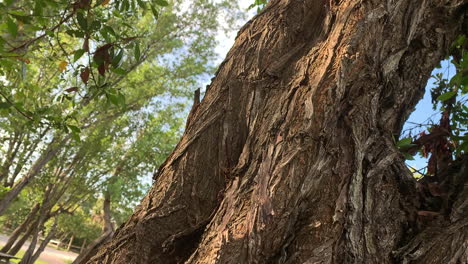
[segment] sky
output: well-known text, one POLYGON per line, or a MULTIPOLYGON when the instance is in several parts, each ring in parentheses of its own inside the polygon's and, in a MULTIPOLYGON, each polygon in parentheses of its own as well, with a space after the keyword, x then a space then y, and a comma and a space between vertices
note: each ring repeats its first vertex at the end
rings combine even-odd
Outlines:
MULTIPOLYGON (((227 35, 220 32, 216 38, 219 44, 218 45, 217 44, 216 51, 220 56, 218 63, 218 64, 222 62, 230 48, 233 46, 236 35, 241 26, 242 26, 256 14, 256 9, 254 8, 249 10, 248 7, 255 1, 253 0, 239 0, 238 3, 242 11, 246 12, 245 21, 240 21, 239 24, 240 25, 239 29, 232 31, 227 35)), ((225 23, 227 22, 221 21, 221 23, 225 23)))
MULTIPOLYGON (((404 126, 402 136, 407 135, 408 129, 415 127, 415 124, 425 124, 434 122, 438 122, 440 118, 440 112, 432 108, 431 97, 430 91, 434 86, 434 79, 430 78, 427 83, 426 87, 426 91, 422 100, 419 101, 415 108, 415 110, 410 116, 404 126)), ((433 71, 431 75, 434 75, 438 73, 443 73, 444 77, 449 80, 452 78, 455 73, 455 68, 453 64, 451 64, 449 60, 445 60, 441 62, 441 68, 433 71)), ((427 159, 417 156, 416 155, 415 160, 407 160, 407 164, 412 167, 417 169, 421 169, 427 166, 427 159)), ((413 130, 412 134, 413 136, 420 132, 424 127, 413 130)))

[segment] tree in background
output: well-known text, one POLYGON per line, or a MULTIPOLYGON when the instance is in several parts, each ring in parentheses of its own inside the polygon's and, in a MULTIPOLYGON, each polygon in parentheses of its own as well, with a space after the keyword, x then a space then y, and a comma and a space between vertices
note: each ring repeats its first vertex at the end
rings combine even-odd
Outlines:
MULTIPOLYGON (((73 217, 90 217, 91 205, 103 197, 99 195, 109 189, 112 199, 112 221, 120 224, 128 215, 135 204, 146 190, 149 181, 141 182, 142 178, 160 164, 163 158, 174 145, 179 136, 185 101, 214 69, 210 62, 217 56, 214 52, 215 35, 222 27, 218 20, 221 13, 228 13, 232 19, 236 20, 235 4, 230 2, 192 1, 189 9, 184 1, 177 1, 169 6, 166 1, 74 1, 5 1, 0 4, 0 25, 0 125, 1 141, 0 180, 2 184, 0 207, 3 222, 16 230, 2 251, 16 253, 28 237, 37 238, 40 231, 52 231, 53 222, 58 218, 56 232, 64 234, 66 222, 74 222, 73 217), (125 163, 118 176, 110 177, 126 154, 125 163), (22 212, 17 219, 16 211, 22 212)), ((33 263, 47 241, 36 248, 30 247, 22 263, 33 263)))

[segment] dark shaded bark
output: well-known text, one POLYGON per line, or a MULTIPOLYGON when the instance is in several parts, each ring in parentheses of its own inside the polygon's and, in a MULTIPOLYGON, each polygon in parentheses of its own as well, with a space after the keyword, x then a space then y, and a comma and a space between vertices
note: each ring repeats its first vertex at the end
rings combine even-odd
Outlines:
MULTIPOLYGON (((202 102, 192 109, 184 136, 172 154, 158 171, 153 187, 128 221, 117 230, 113 238, 87 263, 399 263, 403 261, 418 263, 447 263, 443 257, 429 258, 415 253, 428 250, 444 240, 450 245, 452 263, 465 262, 467 225, 463 220, 445 219, 445 236, 429 236, 433 227, 417 225, 418 196, 414 181, 394 143, 405 120, 423 94, 426 82, 432 69, 444 56, 450 44, 461 31, 467 7, 462 0, 366 1, 306 1, 272 0, 263 11, 242 28, 233 47, 220 67, 202 102), (424 235, 424 244, 417 239, 424 235)), ((460 204, 457 210, 466 219, 468 208, 463 192, 457 198, 460 204)))

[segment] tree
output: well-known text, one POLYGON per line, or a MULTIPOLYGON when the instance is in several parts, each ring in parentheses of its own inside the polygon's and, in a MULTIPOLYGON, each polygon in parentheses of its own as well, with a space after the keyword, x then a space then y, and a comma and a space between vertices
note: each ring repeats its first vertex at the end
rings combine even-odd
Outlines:
POLYGON ((148 116, 149 121, 143 124, 143 126, 136 134, 133 142, 127 138, 114 139, 118 141, 117 146, 109 151, 107 156, 108 162, 104 163, 104 166, 111 164, 112 169, 110 177, 104 182, 103 195, 104 199, 102 207, 102 211, 103 227, 101 235, 92 241, 86 249, 75 259, 73 263, 86 263, 96 252, 99 246, 109 240, 115 231, 113 219, 120 225, 131 213, 130 206, 143 196, 141 185, 143 184, 138 176, 149 174, 153 164, 161 164, 175 145, 175 140, 179 139, 178 131, 180 126, 180 119, 174 118, 173 110, 169 108, 159 114, 155 117, 151 115, 148 116), (130 146, 125 148, 121 145, 131 142, 130 146), (161 128, 166 125, 165 129, 161 128))
MULTIPOLYGON (((0 26, 0 120, 1 142, 8 147, 0 149, 6 156, 1 158, 0 180, 4 180, 6 188, 1 188, 0 215, 4 214, 8 208, 26 187, 40 176, 41 172, 74 141, 80 141, 80 137, 86 136, 86 131, 115 119, 127 112, 147 110, 155 105, 154 101, 167 97, 176 97, 181 101, 198 86, 200 77, 214 70, 207 61, 213 58, 214 35, 220 27, 216 17, 226 5, 202 1, 193 2, 194 9, 181 10, 173 5, 160 9, 157 5, 168 6, 165 0, 153 1, 77 1, 73 3, 63 0, 57 2, 45 0, 41 1, 7 1, 0 3, 0 26), (109 61, 102 61, 101 54, 107 60, 112 58, 112 65, 107 65, 109 61), (42 10, 41 4, 54 8, 42 10), (83 70, 90 74, 85 79, 82 75, 83 70), (91 47, 84 51, 84 42, 91 47), (177 59, 167 60, 175 54, 177 59), (62 21, 60 13, 68 20, 62 21), (148 80, 153 81, 150 86, 148 80)), ((182 6, 185 1, 174 1, 182 6)))
MULTIPOLYGON (((466 32, 466 3, 460 0, 440 1, 296 1, 275 0, 270 2, 261 13, 240 30, 234 45, 219 69, 200 104, 195 104, 189 116, 185 133, 175 150, 155 174, 153 187, 129 219, 88 263, 463 263, 467 258, 466 236, 468 232, 467 203, 468 190, 465 184, 458 185, 450 213, 423 222, 417 213, 419 200, 414 180, 394 142, 399 135, 403 123, 422 94, 431 71, 446 54, 450 45, 461 32, 466 32)), ((466 156, 454 175, 464 183, 468 174, 468 160, 466 156)))

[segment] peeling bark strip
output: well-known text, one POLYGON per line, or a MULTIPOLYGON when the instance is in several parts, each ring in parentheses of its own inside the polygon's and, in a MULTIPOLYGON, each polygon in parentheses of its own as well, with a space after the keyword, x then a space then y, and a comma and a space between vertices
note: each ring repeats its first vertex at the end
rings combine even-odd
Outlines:
MULTIPOLYGON (((462 0, 379 0, 318 1, 272 0, 263 11, 242 28, 233 47, 220 67, 204 99, 192 113, 185 134, 173 153, 158 171, 153 187, 132 216, 89 263, 400 263, 405 260, 420 263, 448 263, 445 258, 423 259, 414 252, 421 243, 409 242, 423 232, 416 224, 416 202, 414 185, 411 176, 393 142, 393 136, 399 134, 402 124, 424 92, 424 87, 432 69, 443 57, 448 46, 461 31, 467 7, 462 0), (396 251, 408 243, 414 246, 413 250, 396 251)), ((467 226, 446 220, 445 224, 454 230, 445 242, 451 243, 452 263, 466 261, 466 238, 467 226)), ((460 203, 459 211, 466 217, 468 203, 460 203)))

